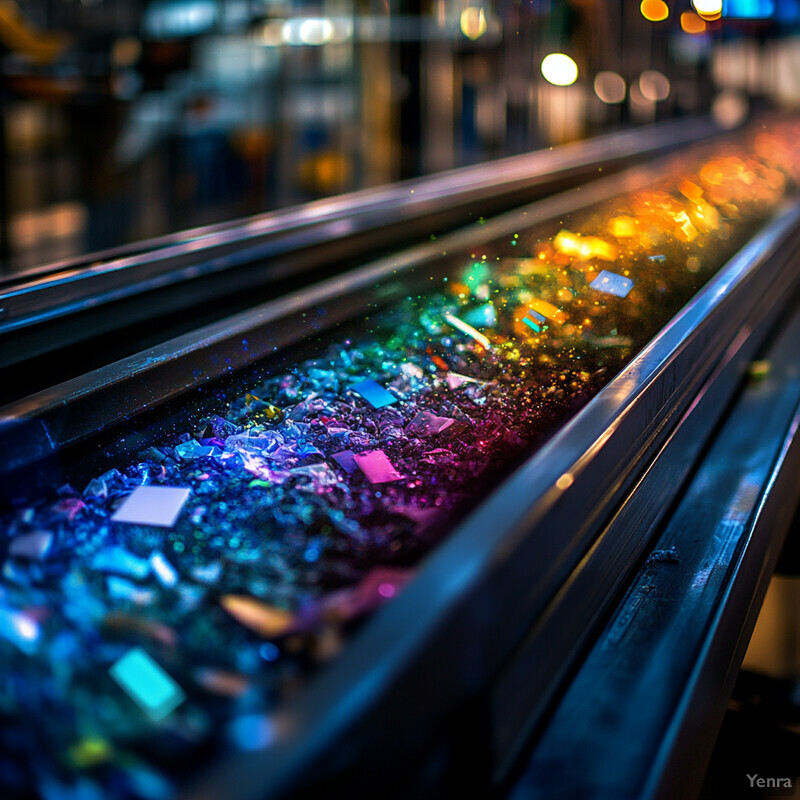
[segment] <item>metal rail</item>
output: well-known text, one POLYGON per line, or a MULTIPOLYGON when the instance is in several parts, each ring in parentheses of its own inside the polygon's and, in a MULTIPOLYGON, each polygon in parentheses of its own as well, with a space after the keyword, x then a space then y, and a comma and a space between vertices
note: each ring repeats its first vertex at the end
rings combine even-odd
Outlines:
MULTIPOLYGON (((412 243, 574 185, 587 182, 646 158, 720 132, 708 119, 688 119, 640 130, 613 134, 555 150, 540 151, 392 185, 353 193, 243 220, 191 230, 150 241, 47 266, 21 276, 0 278, 0 369, 122 328, 158 318, 167 332, 161 340, 176 335, 174 314, 200 308, 185 323, 186 329, 197 327, 197 315, 208 321, 334 272, 341 271, 391 248, 412 243)), ((132 349, 113 351, 112 360, 142 348, 131 344, 132 349)), ((56 362, 49 367, 57 372, 64 367, 56 362)))
MULTIPOLYGON (((796 478, 800 464, 800 389, 796 344, 800 337, 800 315, 796 314, 766 355, 771 368, 768 379, 745 388, 649 556, 578 673, 544 733, 525 772, 511 796, 511 800, 570 797, 619 799, 693 797, 699 790, 711 750, 763 598, 800 495, 796 478)), ((739 765, 742 796, 748 787, 745 765, 739 765)))

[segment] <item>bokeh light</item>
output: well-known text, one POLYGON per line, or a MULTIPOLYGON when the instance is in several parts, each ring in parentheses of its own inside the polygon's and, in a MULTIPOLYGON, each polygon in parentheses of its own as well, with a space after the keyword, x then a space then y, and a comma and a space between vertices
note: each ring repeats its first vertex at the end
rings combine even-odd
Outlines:
POLYGON ((460 20, 460 25, 462 33, 471 40, 475 40, 481 37, 487 31, 487 22, 485 12, 483 8, 473 7, 468 7, 461 13, 460 20))
POLYGON ((713 20, 719 18, 722 12, 722 0, 692 0, 692 4, 695 10, 700 17, 705 20, 713 20))
POLYGON ((644 98, 653 102, 666 100, 669 95, 670 91, 670 83, 667 77, 657 70, 646 70, 639 76, 639 88, 644 98))
POLYGON ((664 21, 669 17, 669 8, 663 0, 642 0, 640 7, 641 14, 649 21, 654 22, 664 21))
POLYGON ((620 103, 625 99, 627 88, 625 80, 617 73, 613 71, 601 71, 596 76, 594 82, 594 90, 597 96, 603 103, 610 104, 620 103))
POLYGON ((690 34, 699 34, 704 33, 706 29, 706 25, 705 21, 692 11, 687 11, 681 14, 680 21, 681 27, 684 32, 690 34))
POLYGON ((289 20, 284 24, 282 34, 284 42, 293 45, 307 45, 318 46, 330 42, 334 35, 334 27, 332 21, 326 18, 298 18, 289 20))
POLYGON ((578 69, 577 65, 573 59, 566 55, 561 53, 553 53, 546 56, 541 63, 541 70, 542 74, 549 83, 558 86, 568 86, 572 84, 577 80, 578 74, 578 69))
POLYGON ((749 109, 749 104, 747 98, 739 92, 731 90, 726 90, 717 95, 713 101, 711 111, 714 119, 722 128, 734 128, 745 122, 749 109))

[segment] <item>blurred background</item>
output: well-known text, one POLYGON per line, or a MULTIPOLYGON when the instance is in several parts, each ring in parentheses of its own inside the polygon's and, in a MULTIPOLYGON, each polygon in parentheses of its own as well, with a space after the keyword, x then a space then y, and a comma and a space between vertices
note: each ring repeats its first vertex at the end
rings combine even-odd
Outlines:
POLYGON ((0 0, 0 272, 11 272, 153 236, 575 140, 605 131, 681 116, 711 113, 724 126, 736 126, 753 110, 766 105, 800 106, 800 0, 613 0, 25 0, 0 0))

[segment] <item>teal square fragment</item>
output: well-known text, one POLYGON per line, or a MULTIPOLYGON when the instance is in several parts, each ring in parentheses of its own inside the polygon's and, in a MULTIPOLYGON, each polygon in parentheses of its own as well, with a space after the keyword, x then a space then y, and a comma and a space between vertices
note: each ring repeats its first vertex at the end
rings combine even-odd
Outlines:
POLYGON ((143 649, 136 647, 129 651, 111 666, 109 672, 112 677, 141 708, 155 721, 161 720, 185 700, 185 693, 169 674, 152 659, 143 649))

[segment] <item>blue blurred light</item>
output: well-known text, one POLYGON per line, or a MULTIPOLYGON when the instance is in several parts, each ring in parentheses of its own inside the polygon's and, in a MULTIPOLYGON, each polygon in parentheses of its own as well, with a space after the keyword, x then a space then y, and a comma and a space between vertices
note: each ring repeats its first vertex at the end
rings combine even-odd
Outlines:
POLYGON ((157 0, 147 7, 144 17, 143 26, 145 33, 156 38, 169 38, 195 35, 209 31, 216 25, 219 13, 218 0, 157 0))
POLYGON ((751 19, 764 19, 772 17, 775 12, 775 4, 774 0, 723 0, 723 16, 730 18, 751 19))

